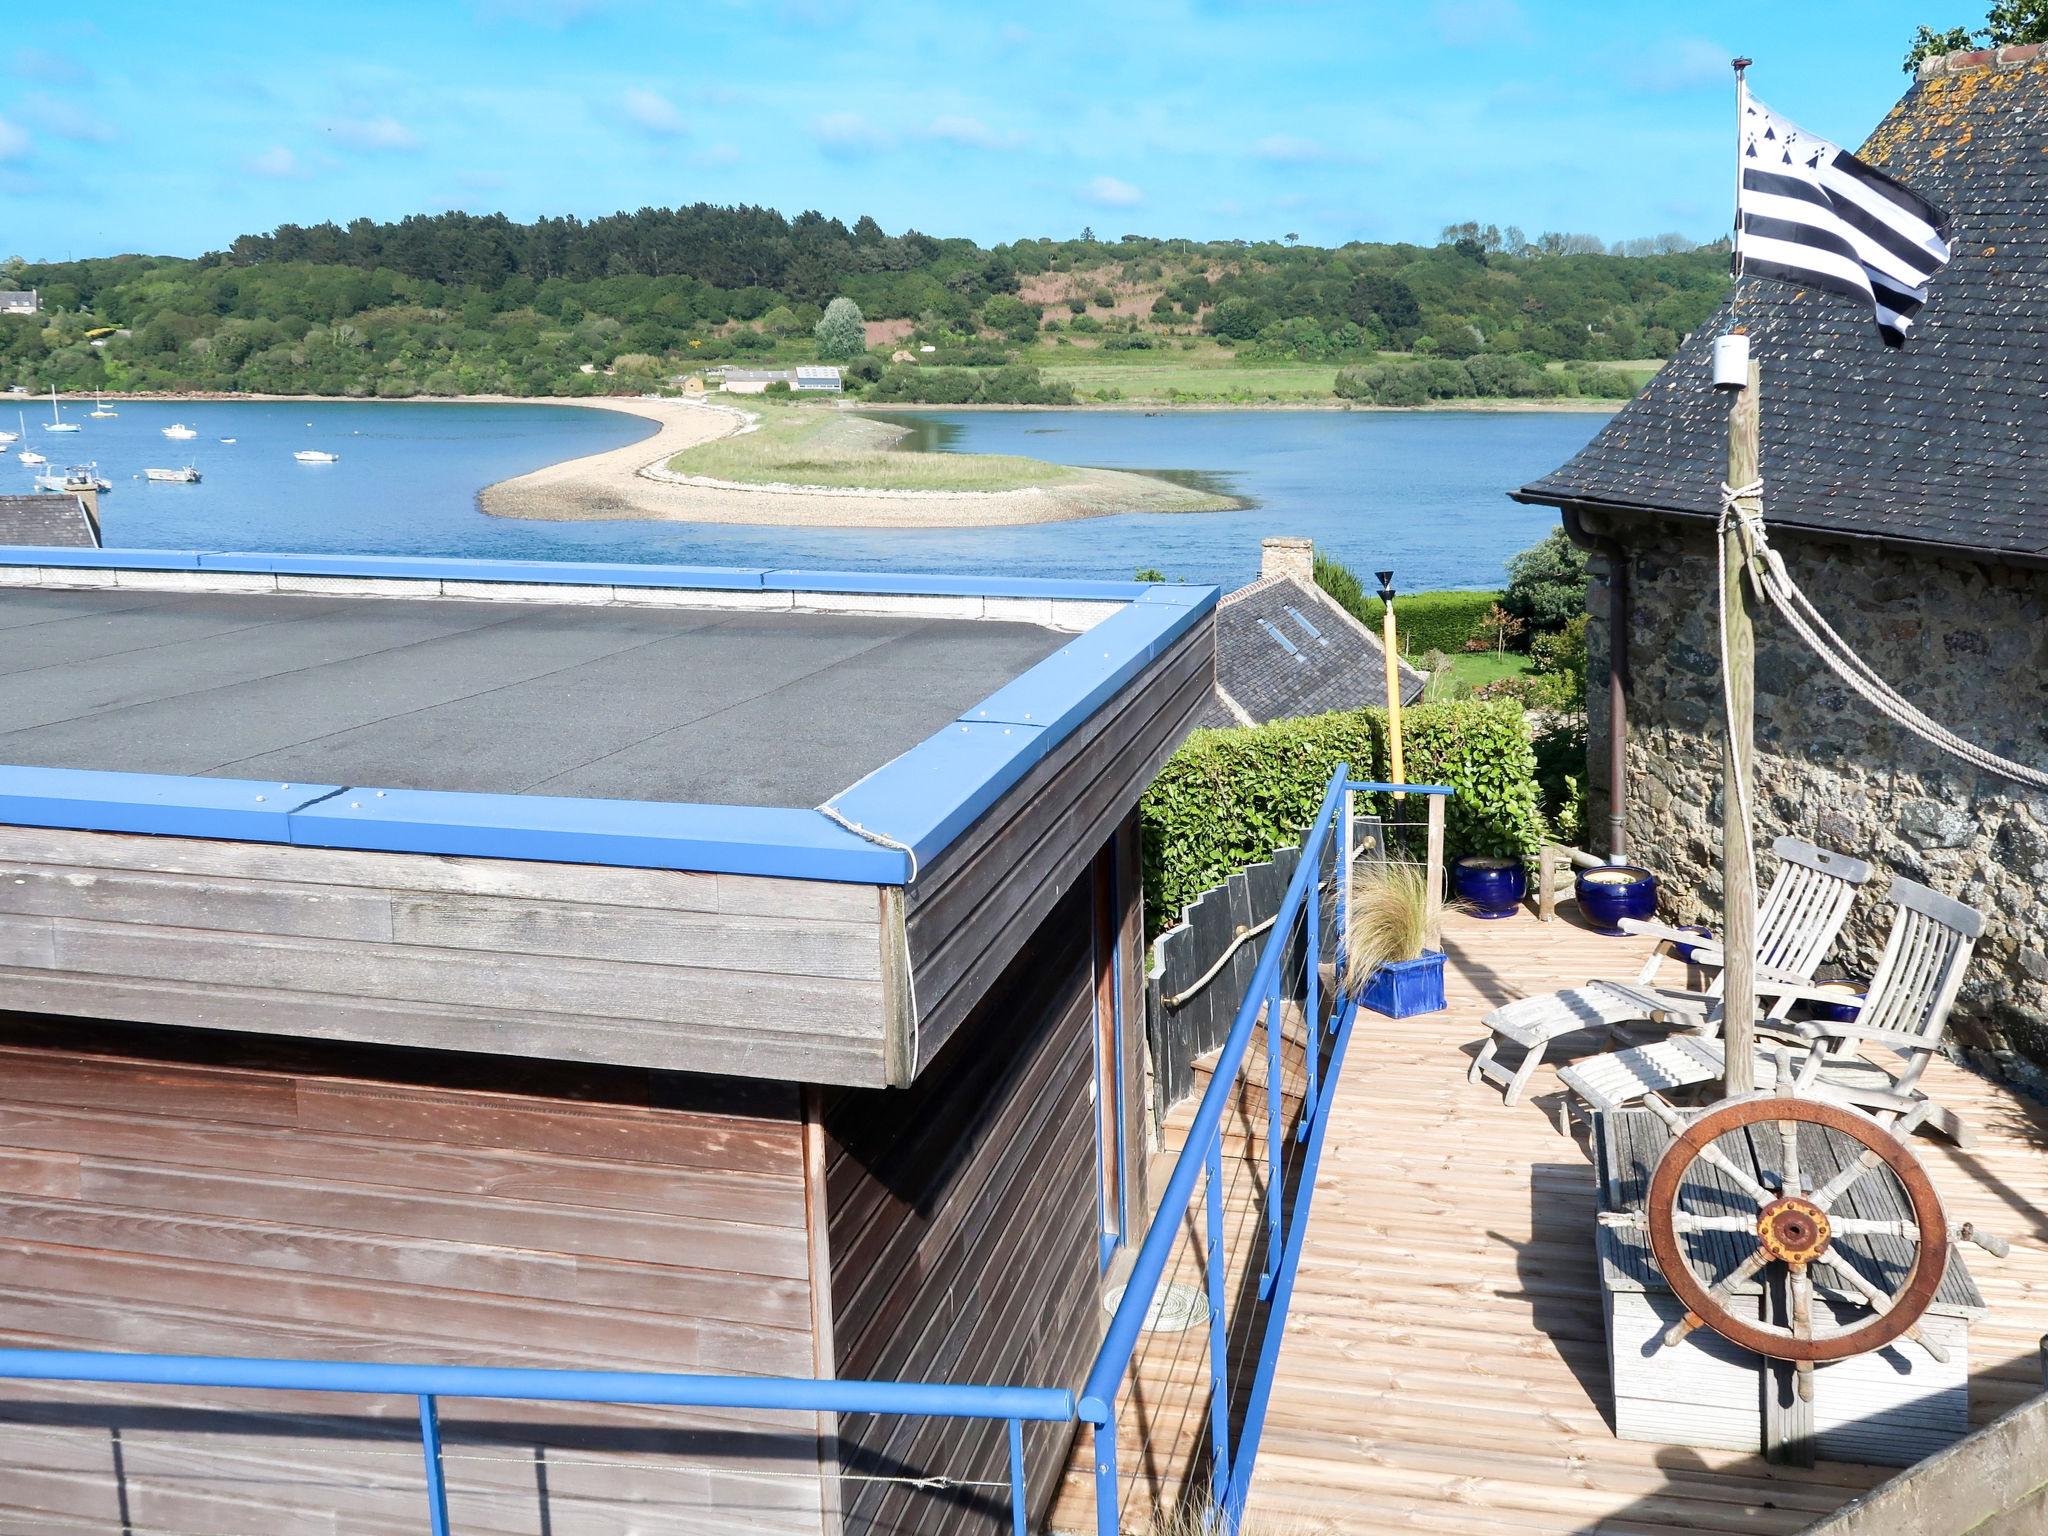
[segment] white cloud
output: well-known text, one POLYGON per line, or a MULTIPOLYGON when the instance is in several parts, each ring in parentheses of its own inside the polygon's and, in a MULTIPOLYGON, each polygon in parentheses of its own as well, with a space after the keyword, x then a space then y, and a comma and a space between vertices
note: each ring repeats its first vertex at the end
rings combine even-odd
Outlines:
POLYGON ((4 118, 0 118, 0 162, 25 159, 29 153, 30 139, 25 129, 4 118))
POLYGON ((823 152, 834 158, 846 159, 863 157, 887 148, 890 142, 889 137, 861 114, 854 112, 836 112, 823 115, 814 120, 813 131, 823 152))
POLYGON ((244 169, 254 175, 271 179, 296 179, 306 175, 305 169, 291 150, 283 146, 274 146, 244 160, 244 169))
POLYGON ((13 52, 13 71, 22 77, 47 85, 57 84, 74 86, 86 84, 92 77, 86 66, 71 55, 53 50, 33 47, 22 47, 13 52))
POLYGON ((1662 40, 1645 48, 1630 49, 1623 67, 1626 79, 1639 89, 1659 93, 1671 93, 1726 83, 1730 76, 1731 50, 1704 39, 1693 37, 1662 40))
POLYGON ((1328 158, 1325 147, 1315 141, 1294 135, 1279 134, 1265 137, 1255 142, 1251 151, 1257 158, 1277 164, 1303 164, 1328 158))
POLYGON ((687 124, 682 114, 668 98, 653 90, 642 87, 627 89, 620 104, 628 120, 643 132, 656 137, 677 137, 688 133, 687 124))
POLYGON ((327 131, 336 141, 353 149, 375 152, 410 151, 420 148, 420 141, 411 129, 387 114, 365 118, 337 119, 326 124, 327 131))
POLYGON ((1462 48, 1521 43, 1528 40, 1529 30, 1524 12, 1517 0, 1437 0, 1431 11, 1431 19, 1442 43, 1447 47, 1462 48))
POLYGON ((54 136, 77 142, 110 143, 116 136, 112 126, 62 98, 39 93, 25 98, 20 105, 21 114, 37 128, 54 136))
POLYGON ((973 116, 945 114, 934 118, 926 131, 929 137, 962 146, 988 150, 1007 150, 1021 147, 1026 141, 1026 136, 1018 132, 998 132, 973 116))
POLYGON ((1129 208, 1139 206, 1144 200, 1142 192, 1133 184, 1113 176, 1103 175, 1093 179, 1081 189, 1079 194, 1083 201, 1105 208, 1129 208))

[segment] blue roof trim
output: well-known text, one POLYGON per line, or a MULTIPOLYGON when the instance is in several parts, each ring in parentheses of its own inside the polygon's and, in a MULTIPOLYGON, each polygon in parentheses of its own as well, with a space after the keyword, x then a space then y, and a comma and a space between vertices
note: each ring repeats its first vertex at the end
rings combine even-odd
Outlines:
POLYGON ((202 557, 195 553, 179 551, 119 550, 12 545, 0 549, 0 566, 60 567, 144 570, 193 570, 199 568, 202 557))
POLYGON ((279 843, 290 843, 290 813, 340 791, 340 786, 0 765, 0 824, 279 843))
MULTIPOLYGON (((906 883, 911 862, 902 849, 871 841, 808 809, 457 793, 374 786, 278 785, 241 780, 0 766, 0 823, 356 849, 675 869, 885 885, 906 883)), ((1121 603, 1123 607, 829 803, 840 815, 930 861, 1090 716, 1215 609, 1217 587, 1018 578, 1009 580, 827 572, 389 557, 129 550, 0 549, 0 566, 229 571, 397 578, 915 595, 1041 598, 1121 603)))
POLYGON ((909 874, 902 851, 874 844, 804 809, 350 787, 290 815, 290 841, 311 846, 683 870, 875 884, 900 884, 909 874))
POLYGON ((1220 594, 1214 587, 1194 589, 1187 603, 1130 603, 960 716, 954 725, 917 745, 829 802, 850 820, 911 847, 924 865, 977 819, 1079 725, 1213 610, 1220 594))
POLYGON ((1155 584, 1074 579, 932 576, 850 571, 474 559, 433 556, 376 556, 274 552, 32 548, 0 547, 0 565, 68 566, 125 569, 201 569, 237 572, 578 585, 624 585, 686 589, 802 591, 849 594, 1007 597, 1129 602, 1167 591, 1206 591, 1202 588, 1164 588, 1155 584))

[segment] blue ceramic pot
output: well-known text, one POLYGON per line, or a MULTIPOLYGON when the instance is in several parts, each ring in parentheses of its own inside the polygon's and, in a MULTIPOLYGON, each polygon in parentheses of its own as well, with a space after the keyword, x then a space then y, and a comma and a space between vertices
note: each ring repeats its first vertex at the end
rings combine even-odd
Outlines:
POLYGON ((1715 938, 1710 928, 1700 925, 1681 925, 1678 931, 1699 936, 1699 944, 1672 941, 1676 958, 1683 962, 1691 962, 1699 946, 1712 946, 1715 938))
POLYGON ((1580 870, 1575 878, 1575 892, 1582 914, 1598 930, 1611 934, 1619 934, 1621 920, 1628 919, 1646 921, 1654 917, 1657 901, 1657 879, 1651 872, 1636 866, 1613 865, 1580 870))
POLYGON ((1466 855, 1452 863, 1452 883, 1455 896, 1479 917, 1490 919, 1505 918, 1514 915, 1527 893, 1528 877, 1526 866, 1519 860, 1466 855))
POLYGON ((1868 999, 1867 987, 1854 982, 1837 981, 1820 983, 1822 989, 1832 991, 1839 989, 1840 1001, 1822 1001, 1814 998, 1807 1001, 1807 1010, 1812 1019, 1823 1022, 1854 1023, 1868 999))
POLYGON ((1426 951, 1419 958, 1382 965, 1373 971, 1366 984, 1361 999, 1363 1006, 1387 1016, 1397 1018, 1441 1010, 1446 1007, 1444 980, 1445 955, 1439 951, 1426 951))

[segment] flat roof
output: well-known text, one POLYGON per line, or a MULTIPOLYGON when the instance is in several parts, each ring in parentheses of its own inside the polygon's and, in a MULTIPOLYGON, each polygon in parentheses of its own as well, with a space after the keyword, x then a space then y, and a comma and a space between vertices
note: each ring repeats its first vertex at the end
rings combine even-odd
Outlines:
POLYGON ((307 593, 195 593, 0 587, 0 762, 38 767, 404 787, 408 789, 805 808, 817 806, 924 739, 1072 638, 1043 625, 925 617, 330 596, 307 593))
POLYGON ((903 885, 1090 716, 1212 612, 1216 588, 1112 582, 230 552, 0 548, 0 823, 360 849, 694 870, 903 885))

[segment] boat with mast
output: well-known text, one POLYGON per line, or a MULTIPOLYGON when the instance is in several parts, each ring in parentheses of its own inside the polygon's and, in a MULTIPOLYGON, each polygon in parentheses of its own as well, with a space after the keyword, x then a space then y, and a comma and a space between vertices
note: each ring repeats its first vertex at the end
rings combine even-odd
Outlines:
MULTIPOLYGON (((17 455, 17 462, 26 465, 39 465, 47 463, 47 459, 25 443, 17 455)), ((18 412, 18 422, 22 436, 26 434, 25 420, 22 413, 18 412)))
POLYGON ((103 419, 117 418, 118 412, 112 409, 107 408, 102 396, 96 392, 94 400, 94 409, 87 414, 92 418, 103 419))
POLYGON ((42 425, 44 430, 52 432, 76 432, 82 430, 77 424, 64 422, 61 417, 56 389, 53 384, 50 394, 52 409, 52 420, 42 425))

